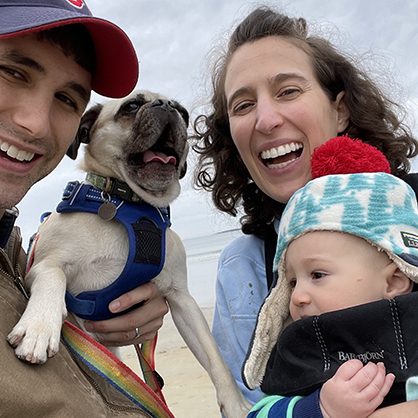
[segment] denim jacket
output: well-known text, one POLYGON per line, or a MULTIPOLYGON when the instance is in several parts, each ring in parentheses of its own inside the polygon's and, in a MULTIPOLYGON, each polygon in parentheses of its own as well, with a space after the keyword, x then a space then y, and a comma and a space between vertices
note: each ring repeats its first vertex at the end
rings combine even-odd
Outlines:
POLYGON ((245 358, 260 307, 267 294, 267 287, 264 258, 264 241, 252 235, 242 235, 235 239, 223 249, 218 262, 218 271, 216 285, 216 298, 212 332, 222 354, 244 395, 253 404, 261 400, 262 394, 260 389, 251 391, 242 383, 241 372, 242 364, 245 358))

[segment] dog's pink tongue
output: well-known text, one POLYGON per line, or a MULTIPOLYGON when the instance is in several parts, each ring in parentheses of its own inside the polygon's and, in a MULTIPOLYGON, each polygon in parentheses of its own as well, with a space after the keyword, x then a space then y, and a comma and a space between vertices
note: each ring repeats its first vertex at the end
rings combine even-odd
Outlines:
POLYGON ((176 158, 173 156, 168 156, 165 154, 161 152, 156 152, 148 150, 143 155, 143 159, 144 163, 155 162, 161 162, 165 164, 171 164, 175 165, 176 163, 176 158))

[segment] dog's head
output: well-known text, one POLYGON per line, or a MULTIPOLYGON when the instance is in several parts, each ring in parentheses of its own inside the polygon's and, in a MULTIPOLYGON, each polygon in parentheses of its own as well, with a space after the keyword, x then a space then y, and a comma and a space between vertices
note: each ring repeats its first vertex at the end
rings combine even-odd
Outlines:
POLYGON ((80 143, 86 143, 85 154, 80 166, 84 171, 90 171, 103 176, 113 177, 127 183, 133 191, 146 201, 155 206, 165 206, 177 197, 180 191, 179 179, 183 177, 186 171, 186 160, 188 149, 187 139, 188 113, 179 103, 169 100, 163 96, 146 91, 137 91, 123 99, 110 101, 94 106, 83 115, 76 139, 67 152, 72 159, 76 158, 80 143))

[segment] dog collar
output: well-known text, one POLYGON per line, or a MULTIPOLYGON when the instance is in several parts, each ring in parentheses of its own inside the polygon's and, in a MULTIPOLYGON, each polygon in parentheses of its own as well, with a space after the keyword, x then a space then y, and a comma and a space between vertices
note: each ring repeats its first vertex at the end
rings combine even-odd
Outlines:
POLYGON ((89 172, 86 176, 86 180, 94 186, 94 187, 99 189, 110 195, 114 196, 125 201, 136 203, 139 203, 143 201, 126 183, 110 177, 105 177, 89 172))

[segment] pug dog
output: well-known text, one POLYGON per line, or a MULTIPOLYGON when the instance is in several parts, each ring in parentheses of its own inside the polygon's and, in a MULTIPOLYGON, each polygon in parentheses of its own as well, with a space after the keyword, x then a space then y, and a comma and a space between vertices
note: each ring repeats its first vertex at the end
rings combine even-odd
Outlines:
POLYGON ((7 338, 20 359, 33 363, 42 363, 58 352, 61 327, 68 310, 75 313, 79 326, 83 329, 83 318, 104 319, 111 317, 108 307, 109 302, 119 295, 140 285, 138 278, 154 282, 167 300, 176 326, 189 348, 208 373, 216 389, 218 404, 228 418, 245 417, 251 406, 242 395, 213 338, 203 314, 187 288, 186 253, 180 238, 170 227, 167 207, 180 193, 180 179, 186 171, 188 113, 181 105, 160 95, 146 91, 136 91, 124 99, 114 100, 93 106, 83 115, 77 136, 67 153, 72 159, 76 158, 80 143, 86 143, 80 168, 88 173, 85 182, 70 182, 65 190, 63 200, 42 225, 36 238, 36 247, 26 279, 31 294, 26 310, 7 338))

